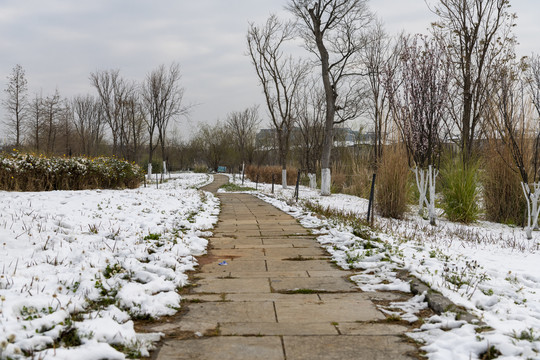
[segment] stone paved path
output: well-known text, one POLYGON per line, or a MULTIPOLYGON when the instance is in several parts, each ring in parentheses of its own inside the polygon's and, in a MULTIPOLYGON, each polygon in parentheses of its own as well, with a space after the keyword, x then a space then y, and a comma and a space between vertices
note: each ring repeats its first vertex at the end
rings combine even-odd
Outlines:
MULTIPOLYGON (((189 300, 187 312, 176 321, 154 327, 155 331, 198 334, 177 339, 170 336, 153 357, 160 360, 185 359, 234 360, 253 359, 283 360, 310 359, 410 359, 417 349, 405 341, 401 335, 407 329, 403 326, 389 323, 373 303, 374 299, 391 300, 399 295, 389 293, 362 293, 347 279, 352 273, 341 270, 331 264, 329 256, 322 250, 313 236, 290 216, 251 195, 243 194, 218 194, 222 204, 219 222, 210 241, 211 245, 208 256, 202 257, 200 271, 197 275, 196 286, 184 297, 189 300), (225 260, 228 265, 218 265, 225 260)), ((227 180, 225 176, 216 176, 216 181, 205 190, 214 191, 227 180)))

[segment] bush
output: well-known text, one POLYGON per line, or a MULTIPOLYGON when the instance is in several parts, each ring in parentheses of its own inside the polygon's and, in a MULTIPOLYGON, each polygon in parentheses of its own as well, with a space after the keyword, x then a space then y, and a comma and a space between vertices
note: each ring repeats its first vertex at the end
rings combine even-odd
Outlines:
POLYGON ((10 191, 40 191, 63 190, 74 190, 104 188, 137 188, 144 179, 144 171, 137 165, 119 159, 102 157, 98 158, 72 157, 73 158, 55 157, 49 158, 17 152, 13 154, 0 154, 0 189, 10 191))
MULTIPOLYGON (((276 175, 275 176, 274 180, 276 184, 281 184, 281 178, 282 170, 281 166, 269 166, 259 167, 248 165, 245 169, 245 174, 250 180, 255 182, 257 178, 257 174, 259 176, 258 183, 272 183, 272 174, 276 175)), ((296 184, 298 170, 295 168, 287 168, 287 185, 291 186, 296 184)))
POLYGON ((442 206, 449 220, 465 223, 475 222, 478 218, 480 210, 478 204, 478 190, 477 185, 479 166, 478 161, 471 161, 466 167, 463 163, 461 156, 451 159, 447 159, 441 171, 441 176, 443 201, 442 206))
POLYGON ((208 173, 208 169, 207 166, 198 164, 194 166, 193 171, 195 173, 208 173))
POLYGON ((521 186, 521 178, 518 173, 507 165, 513 164, 511 157, 506 153, 499 154, 493 147, 488 152, 486 156, 484 168, 484 173, 482 177, 484 205, 486 220, 508 224, 523 225, 526 208, 526 201, 521 186))
POLYGON ((376 183, 376 208, 382 217, 402 218, 407 209, 407 203, 409 186, 407 181, 409 169, 406 153, 402 146, 394 146, 386 149, 380 162, 377 174, 376 183))

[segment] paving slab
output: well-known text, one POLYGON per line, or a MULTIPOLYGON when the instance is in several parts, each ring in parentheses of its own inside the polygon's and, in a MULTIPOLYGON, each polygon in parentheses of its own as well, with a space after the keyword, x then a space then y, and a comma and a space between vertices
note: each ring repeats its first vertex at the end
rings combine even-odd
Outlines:
POLYGON ((158 354, 157 360, 170 360, 168 359, 183 360, 245 360, 261 359, 272 360, 283 360, 284 356, 280 338, 276 336, 267 336, 265 337, 216 337, 197 339, 169 341, 165 342, 158 354))
POLYGON ((335 268, 337 269, 327 270, 309 270, 307 271, 309 276, 312 277, 340 277, 340 278, 344 277, 348 278, 352 275, 351 274, 342 270, 335 268))
POLYGON ((331 323, 336 322, 373 321, 384 320, 385 316, 381 312, 377 310, 373 303, 368 300, 340 300, 318 301, 295 301, 291 300, 276 302, 275 305, 278 322, 294 323, 323 322, 331 323))
POLYGON ((293 243, 287 243, 283 244, 260 244, 254 245, 248 244, 240 245, 236 245, 235 248, 242 249, 250 249, 248 248, 255 249, 259 249, 280 248, 284 248, 286 247, 291 248, 295 247, 293 243))
POLYGON ((320 249, 320 244, 316 241, 312 239, 300 239, 292 237, 290 238, 261 238, 262 243, 265 244, 277 245, 278 244, 291 244, 295 247, 302 248, 311 248, 311 247, 315 248, 320 249))
POLYGON ((229 277, 238 278, 274 278, 278 279, 285 278, 308 278, 309 276, 307 271, 291 271, 287 272, 231 272, 229 277))
POLYGON ((323 323, 319 322, 313 323, 303 323, 299 324, 291 323, 244 323, 220 323, 220 333, 223 335, 243 335, 250 336, 289 335, 338 335, 339 333, 334 325, 330 323, 323 323))
POLYGON ((391 360, 413 359, 404 354, 415 350, 414 346, 403 342, 399 337, 395 336, 284 336, 283 339, 287 360, 340 360, 347 359, 386 360, 393 359, 391 360))
POLYGON ((366 292, 355 292, 351 293, 347 293, 343 294, 335 293, 322 293, 318 295, 322 301, 330 301, 334 300, 339 301, 356 301, 361 302, 366 301, 370 302, 372 293, 366 292))
POLYGON ((192 293, 266 293, 270 293, 270 285, 268 279, 264 278, 244 278, 240 279, 230 278, 209 278, 205 279, 202 279, 197 282, 197 286, 192 289, 192 293))
POLYGON ((227 294, 185 294, 181 296, 183 300, 187 301, 200 303, 201 302, 222 302, 226 301, 227 294))
POLYGON ((282 278, 278 279, 274 278, 269 279, 273 290, 277 292, 283 292, 292 291, 300 289, 306 289, 313 290, 317 292, 349 292, 354 291, 358 288, 347 280, 337 277, 313 277, 311 278, 308 277, 304 278, 282 278))
POLYGON ((292 248, 294 249, 286 248, 269 248, 265 253, 266 257, 280 259, 293 259, 301 257, 306 258, 315 257, 319 258, 328 256, 328 254, 318 247, 312 247, 308 248, 292 248))
POLYGON ((219 259, 219 262, 226 260, 227 265, 218 265, 218 261, 208 264, 206 264, 200 267, 200 272, 214 273, 233 272, 237 272, 266 271, 266 265, 265 260, 248 260, 234 259, 236 260, 219 259))
POLYGON ((294 299, 294 301, 298 301, 315 302, 320 301, 318 294, 292 294, 272 293, 268 294, 256 293, 239 293, 235 294, 226 294, 226 299, 231 301, 240 302, 279 302, 294 299))
POLYGON ((264 249, 252 249, 246 248, 248 249, 235 249, 231 250, 225 249, 217 249, 212 251, 212 255, 217 257, 224 258, 231 258, 246 257, 257 258, 266 257, 266 253, 265 253, 264 249))
POLYGON ((260 236, 264 238, 266 237, 271 238, 284 237, 288 237, 296 235, 296 234, 292 232, 278 231, 268 231, 260 230, 260 236))
POLYGON ((248 230, 242 231, 242 236, 245 238, 259 238, 261 235, 259 230, 257 229, 258 230, 253 229, 255 230, 248 230))
POLYGON ((211 246, 215 248, 217 247, 230 246, 230 248, 235 248, 239 245, 245 245, 249 246, 254 245, 262 245, 262 240, 250 239, 241 239, 241 240, 229 238, 212 238, 209 242, 211 246))
POLYGON ((293 271, 304 270, 308 271, 313 270, 331 270, 332 268, 331 264, 325 260, 318 260, 296 261, 287 261, 267 260, 268 271, 293 271))
POLYGON ((249 225, 253 225, 255 227, 253 228, 258 228, 258 223, 257 218, 253 217, 252 219, 240 219, 235 221, 236 226, 242 227, 242 229, 249 228, 248 224, 249 225))
POLYGON ((408 331, 407 327, 400 325, 395 324, 375 323, 342 322, 335 325, 339 330, 341 334, 346 335, 358 335, 371 336, 378 335, 376 336, 391 335, 398 336, 408 331))
POLYGON ((208 249, 232 249, 236 248, 234 244, 235 243, 221 244, 219 242, 217 243, 210 243, 208 247, 208 249))
POLYGON ((276 322, 273 304, 272 302, 213 302, 193 303, 189 304, 189 310, 178 324, 178 330, 199 332, 204 333, 209 330, 214 329, 222 322, 235 322, 239 321, 248 322, 276 322))

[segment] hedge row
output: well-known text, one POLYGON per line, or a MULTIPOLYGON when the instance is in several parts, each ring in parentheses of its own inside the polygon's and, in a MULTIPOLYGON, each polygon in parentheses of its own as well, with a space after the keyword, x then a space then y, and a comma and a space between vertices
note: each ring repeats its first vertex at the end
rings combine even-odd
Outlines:
POLYGON ((0 190, 15 191, 40 191, 63 190, 102 189, 137 188, 144 179, 144 172, 138 165, 114 158, 101 157, 97 158, 75 157, 68 158, 62 157, 47 157, 15 152, 17 153, 0 155, 0 190))

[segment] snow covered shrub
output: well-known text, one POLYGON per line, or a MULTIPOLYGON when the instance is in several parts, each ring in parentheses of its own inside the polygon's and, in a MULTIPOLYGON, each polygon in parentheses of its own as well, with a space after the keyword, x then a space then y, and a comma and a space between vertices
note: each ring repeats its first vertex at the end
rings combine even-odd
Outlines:
POLYGON ((442 206, 449 220, 458 222, 467 223, 475 222, 478 218, 480 210, 478 205, 479 193, 477 188, 479 167, 478 162, 472 161, 466 166, 463 163, 460 156, 446 160, 441 172, 442 182, 442 193, 443 197, 442 206))
POLYGON ((512 160, 508 154, 498 154, 496 150, 492 148, 487 152, 484 164, 484 170, 482 178, 484 207, 486 220, 507 224, 522 225, 525 218, 526 204, 520 183, 521 179, 518 173, 507 165, 512 164, 512 160), (505 156, 504 160, 501 156, 505 156))
POLYGON ((0 154, 0 189, 10 191, 38 191, 90 189, 99 188, 136 188, 143 179, 144 173, 138 165, 114 158, 96 158, 74 157, 70 158, 58 157, 49 158, 30 154, 16 152, 12 154, 0 154))
POLYGON ((398 145, 386 149, 380 162, 377 174, 375 190, 376 197, 375 206, 382 217, 402 218, 407 209, 408 191, 408 173, 409 171, 406 153, 403 147, 398 145))

